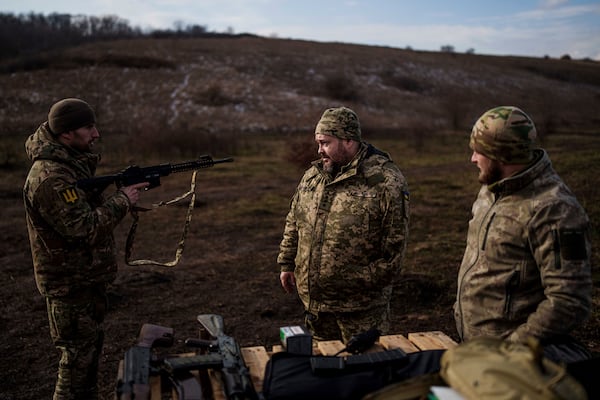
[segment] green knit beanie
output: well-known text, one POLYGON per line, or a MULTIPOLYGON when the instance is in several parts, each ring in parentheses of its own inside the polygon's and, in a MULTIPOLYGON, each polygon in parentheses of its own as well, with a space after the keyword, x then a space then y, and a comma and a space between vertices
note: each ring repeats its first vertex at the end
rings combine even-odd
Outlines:
POLYGON ((48 116, 48 122, 50 129, 54 135, 58 135, 62 133, 78 129, 79 128, 96 123, 95 113, 88 103, 82 100, 74 98, 66 98, 55 103, 50 109, 48 116))
POLYGON ((533 150, 537 134, 535 126, 531 118, 519 108, 512 106, 501 106, 486 111, 477 121, 473 127, 470 138, 470 145, 471 149, 491 159, 508 164, 527 164, 533 160, 533 150))
POLYGON ((354 111, 345 107, 340 107, 338 108, 330 108, 325 110, 315 129, 315 134, 322 134, 336 137, 342 139, 348 139, 357 141, 361 141, 361 130, 358 117, 354 111))

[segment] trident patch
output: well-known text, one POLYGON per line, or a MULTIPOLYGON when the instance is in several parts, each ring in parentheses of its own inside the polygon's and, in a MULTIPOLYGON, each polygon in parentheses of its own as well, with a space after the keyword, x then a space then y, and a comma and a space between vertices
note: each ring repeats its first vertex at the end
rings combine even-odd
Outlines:
POLYGON ((61 191, 60 192, 61 197, 66 204, 74 204, 79 198, 77 194, 77 191, 73 188, 68 188, 61 191))

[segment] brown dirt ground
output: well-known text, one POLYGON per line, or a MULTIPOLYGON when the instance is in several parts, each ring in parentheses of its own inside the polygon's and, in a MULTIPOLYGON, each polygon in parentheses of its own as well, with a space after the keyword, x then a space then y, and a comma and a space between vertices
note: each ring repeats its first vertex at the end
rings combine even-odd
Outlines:
MULTIPOLYGON (((134 267, 122 265, 117 279, 110 290, 111 306, 106 319, 106 337, 99 375, 102 399, 111 399, 114 394, 118 364, 127 348, 133 345, 142 323, 151 323, 174 328, 176 342, 172 348, 175 353, 188 351, 182 343, 187 337, 198 337, 200 326, 196 320, 197 314, 210 313, 220 314, 224 319, 226 333, 234 337, 243 346, 265 345, 268 349, 278 342, 278 327, 302 323, 302 309, 295 295, 286 295, 280 287, 275 262, 287 204, 285 199, 279 216, 258 208, 242 219, 230 217, 237 222, 227 225, 222 222, 227 216, 216 217, 231 201, 232 189, 247 196, 250 202, 278 186, 286 196, 292 193, 296 183, 296 177, 280 177, 259 188, 240 180, 219 183, 219 176, 207 179, 199 178, 198 201, 181 263, 173 268, 150 266, 134 267)), ((0 245, 5 261, 4 284, 0 286, 0 295, 3 311, 0 317, 2 328, 0 347, 4 365, 1 374, 0 400, 51 398, 59 355, 50 342, 44 301, 37 291, 33 277, 26 230, 23 223, 1 230, 0 245)), ((428 280, 416 274, 408 274, 397 289, 393 307, 394 334, 439 329, 452 334, 452 323, 449 311, 452 288, 428 280)), ((159 216, 142 215, 135 249, 141 257, 156 257, 161 248, 167 248, 163 261, 170 260, 174 252, 186 208, 182 206, 156 211, 159 216), (158 237, 164 230, 169 231, 170 238, 158 237), (144 254, 143 244, 148 244, 152 250, 144 254), (175 222, 163 225, 165 217, 175 222), (160 216, 171 212, 173 216, 160 216)), ((13 189, 0 197, 1 206, 14 218, 22 218, 20 191, 13 189)), ((126 219, 116 231, 119 250, 123 253, 124 241, 131 219, 126 219)), ((180 179, 178 189, 185 188, 186 182, 180 179)), ((156 190, 156 197, 163 195, 156 190)))
MULTIPOLYGON (((295 175, 279 176, 261 186, 241 178, 225 178, 216 173, 199 176, 198 201, 181 263, 173 268, 151 266, 133 267, 122 265, 117 279, 110 290, 111 307, 106 319, 106 340, 99 373, 102 399, 112 399, 114 395, 118 364, 127 348, 134 344, 138 331, 144 322, 173 327, 176 339, 172 353, 188 352, 183 343, 186 338, 198 336, 200 327, 195 316, 205 313, 220 314, 224 319, 226 333, 234 337, 243 346, 263 345, 269 349, 278 342, 278 328, 302 322, 302 310, 296 297, 284 294, 279 285, 275 263, 287 202, 279 197, 280 209, 271 210, 257 206, 240 217, 234 211, 227 211, 238 196, 244 196, 249 203, 257 202, 276 187, 283 197, 290 196, 297 182, 295 175)), ((0 244, 5 262, 4 284, 0 286, 0 298, 2 303, 0 347, 4 366, 0 373, 0 400, 51 398, 58 356, 49 339, 44 300, 34 286, 26 231, 23 223, 1 229, 0 244)), ((420 273, 407 271, 397 287, 393 305, 392 331, 399 334, 440 329, 455 338, 453 322, 450 311, 455 289, 453 273, 447 280, 433 281, 420 273)), ((185 206, 181 205, 142 216, 135 249, 139 257, 153 257, 164 252, 164 260, 170 259, 176 246, 185 206)), ((21 218, 20 190, 4 191, 0 199, 0 206, 7 211, 6 217, 21 218)), ((459 262, 462 249, 451 251, 447 264, 435 266, 452 271, 459 262)), ((130 221, 126 219, 116 231, 118 245, 121 252, 130 221)), ((185 188, 187 178, 170 179, 164 186, 166 191, 185 188)), ((147 201, 152 202, 166 194, 158 190, 147 192, 147 201)), ((415 242, 421 241, 419 230, 428 229, 415 222, 415 242)), ((416 242, 410 251, 419 263, 418 252, 421 247, 416 242)), ((453 249, 454 244, 439 242, 437 246, 453 249)), ((416 213, 429 213, 424 205, 416 208, 416 213)), ((597 337, 598 332, 588 332, 587 337, 597 337)), ((411 170, 412 177, 419 175, 419 169, 411 170)))

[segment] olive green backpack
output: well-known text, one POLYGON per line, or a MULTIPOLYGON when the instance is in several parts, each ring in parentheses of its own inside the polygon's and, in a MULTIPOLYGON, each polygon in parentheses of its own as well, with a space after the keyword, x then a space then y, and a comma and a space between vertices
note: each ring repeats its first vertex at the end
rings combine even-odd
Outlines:
POLYGON ((448 350, 442 356, 440 374, 444 381, 468 400, 480 399, 501 400, 515 399, 524 400, 586 400, 587 394, 583 386, 567 373, 566 366, 551 361, 543 356, 542 348, 533 338, 526 344, 513 343, 494 338, 475 338, 448 350))

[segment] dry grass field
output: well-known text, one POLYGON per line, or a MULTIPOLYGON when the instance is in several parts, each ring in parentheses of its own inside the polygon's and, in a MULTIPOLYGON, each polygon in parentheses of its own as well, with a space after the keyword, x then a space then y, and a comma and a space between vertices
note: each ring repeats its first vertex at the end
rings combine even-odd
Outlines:
MULTIPOLYGON (((377 47, 244 37, 227 39, 129 40, 94 44, 18 60, 0 61, 0 172, 0 257, 4 270, 0 292, 0 360, 0 400, 50 398, 53 388, 58 357, 49 339, 44 301, 35 288, 20 192, 28 169, 22 142, 45 118, 49 105, 60 98, 75 96, 88 100, 97 109, 103 158, 99 174, 115 172, 130 164, 146 165, 187 160, 204 153, 218 157, 233 156, 235 161, 198 172, 197 202, 181 263, 173 268, 122 265, 117 279, 110 291, 112 303, 106 320, 106 344, 100 368, 101 399, 113 399, 118 362, 134 342, 141 324, 148 322, 174 327, 176 340, 173 351, 184 351, 183 340, 198 335, 197 313, 222 314, 226 331, 244 346, 277 344, 279 327, 301 323, 302 310, 295 296, 284 294, 279 285, 276 257, 289 201, 308 161, 316 156, 311 142, 314 125, 325 108, 344 104, 359 112, 366 140, 389 152, 407 176, 411 190, 411 231, 403 275, 396 288, 393 309, 394 334, 439 329, 455 337, 451 313, 457 271, 462 255, 471 206, 478 189, 476 168, 469 163, 468 135, 474 119, 491 106, 505 104, 518 105, 532 115, 556 169, 573 190, 593 221, 594 314, 577 336, 600 353, 600 276, 598 272, 600 241, 600 64, 592 62, 423 52, 377 47)), ((154 210, 141 216, 134 257, 171 260, 181 233, 186 204, 154 210)), ((162 186, 143 194, 142 206, 171 199, 189 188, 189 173, 164 177, 162 186)), ((131 219, 126 218, 116 232, 121 259, 131 219)))

